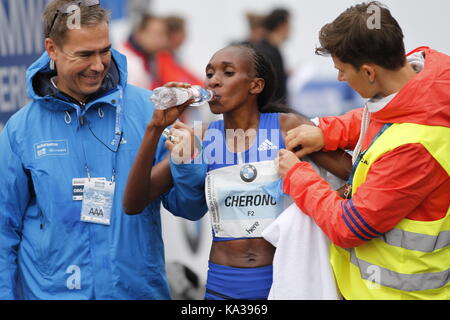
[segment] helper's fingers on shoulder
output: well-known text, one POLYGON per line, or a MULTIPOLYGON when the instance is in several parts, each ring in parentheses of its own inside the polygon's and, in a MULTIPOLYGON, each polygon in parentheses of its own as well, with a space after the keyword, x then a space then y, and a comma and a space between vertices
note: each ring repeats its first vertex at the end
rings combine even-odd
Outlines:
POLYGON ((306 124, 302 124, 288 131, 287 134, 289 136, 298 135, 300 134, 307 129, 310 125, 306 124))
POLYGON ((278 156, 279 160, 280 164, 281 163, 286 159, 290 158, 291 157, 295 155, 290 151, 285 149, 281 149, 278 156))
POLYGON ((302 147, 301 139, 298 137, 297 137, 285 142, 286 146, 286 149, 290 151, 293 151, 297 149, 302 147))
POLYGON ((293 134, 289 134, 291 135, 286 135, 285 140, 285 145, 287 146, 292 141, 296 139, 297 135, 293 134))
POLYGON ((300 159, 301 159, 314 151, 310 150, 311 149, 301 149, 296 152, 295 151, 295 156, 300 159))
POLYGON ((297 127, 295 128, 294 128, 288 131, 287 133, 287 137, 293 138, 294 137, 298 134, 298 127, 297 127))

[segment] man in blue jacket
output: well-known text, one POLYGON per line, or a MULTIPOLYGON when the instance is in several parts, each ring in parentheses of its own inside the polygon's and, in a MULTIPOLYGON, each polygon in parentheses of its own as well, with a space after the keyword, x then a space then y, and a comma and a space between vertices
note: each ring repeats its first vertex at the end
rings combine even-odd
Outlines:
MULTIPOLYGON (((153 107, 149 99, 152 92, 126 84, 126 59, 111 48, 108 31, 108 12, 100 7, 97 0, 81 1, 53 0, 44 11, 46 51, 27 71, 28 91, 32 101, 11 117, 0 136, 0 299, 170 299, 164 265, 164 249, 161 235, 160 200, 153 201, 139 216, 126 216, 122 210, 122 198, 127 177, 147 124, 152 115, 153 107)), ((190 219, 197 219, 207 209, 198 207, 196 199, 183 198, 182 185, 177 185, 160 197, 168 210, 190 219)), ((159 162, 166 156, 161 140, 155 161, 159 162)))

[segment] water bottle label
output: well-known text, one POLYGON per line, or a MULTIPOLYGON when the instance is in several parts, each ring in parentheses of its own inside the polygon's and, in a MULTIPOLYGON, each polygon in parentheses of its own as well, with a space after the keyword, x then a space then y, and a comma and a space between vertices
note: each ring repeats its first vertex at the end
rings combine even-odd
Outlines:
POLYGON ((175 106, 180 105, 191 99, 194 99, 194 103, 190 104, 193 106, 197 106, 202 105, 206 102, 211 100, 213 96, 212 92, 203 88, 199 86, 193 86, 189 88, 161 87, 155 89, 151 100, 154 104, 156 109, 163 110, 175 106))

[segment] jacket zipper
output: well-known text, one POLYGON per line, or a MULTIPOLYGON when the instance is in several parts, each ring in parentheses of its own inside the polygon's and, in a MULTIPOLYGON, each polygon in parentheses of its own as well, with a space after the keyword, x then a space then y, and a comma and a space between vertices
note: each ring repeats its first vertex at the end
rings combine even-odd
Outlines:
MULTIPOLYGON (((85 103, 81 102, 79 102, 81 109, 84 115, 85 107, 85 103)), ((81 126, 85 125, 84 124, 84 117, 85 116, 81 115, 79 121, 81 126)))

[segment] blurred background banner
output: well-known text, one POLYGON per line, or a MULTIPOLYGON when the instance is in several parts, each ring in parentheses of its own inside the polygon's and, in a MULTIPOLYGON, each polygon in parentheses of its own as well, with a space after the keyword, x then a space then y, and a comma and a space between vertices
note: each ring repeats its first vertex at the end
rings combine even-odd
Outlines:
POLYGON ((111 19, 113 20, 122 19, 126 17, 128 13, 128 7, 127 9, 128 1, 126 0, 101 0, 100 2, 102 7, 103 7, 111 11, 111 19))
POLYGON ((26 93, 25 74, 29 65, 41 55, 44 50, 44 45, 42 33, 41 13, 49 0, 1 0, 0 5, 0 130, 2 129, 8 118, 22 106, 28 102, 28 98, 26 93))
MULTIPOLYGON (((324 24, 331 21, 347 7, 363 0, 318 0, 314 1, 286 0, 251 0, 231 1, 209 0, 191 0, 188 5, 178 0, 100 0, 102 5, 112 12, 111 39, 116 46, 128 39, 132 26, 139 23, 141 14, 148 13, 161 17, 176 15, 184 18, 187 38, 184 45, 178 49, 176 55, 177 61, 199 78, 203 78, 205 65, 214 52, 232 42, 246 40, 250 34, 248 16, 263 16, 276 7, 284 7, 290 11, 290 35, 288 40, 279 48, 285 59, 286 70, 289 76, 287 100, 291 106, 308 116, 320 116, 343 113, 350 108, 358 107, 362 104, 357 98, 353 99, 352 94, 344 84, 335 84, 337 74, 330 59, 315 56, 314 49, 318 42, 318 31, 324 24)), ((25 86, 25 70, 44 50, 42 34, 41 14, 48 0, 0 0, 0 130, 10 116, 28 101, 25 86)), ((382 0, 391 10, 404 30, 406 47, 408 51, 425 44, 445 53, 450 53, 450 43, 445 35, 450 29, 450 20, 447 16, 450 11, 450 0, 435 0, 426 3, 420 0, 401 1, 397 0, 382 0)))
MULTIPOLYGON (((41 16, 45 7, 50 0, 0 0, 0 131, 2 130, 8 118, 29 101, 26 89, 26 69, 45 51, 44 44, 42 20, 41 16)), ((134 12, 143 6, 148 7, 151 2, 148 0, 101 0, 101 5, 111 11, 112 22, 117 21, 127 18, 129 12, 134 12)))

